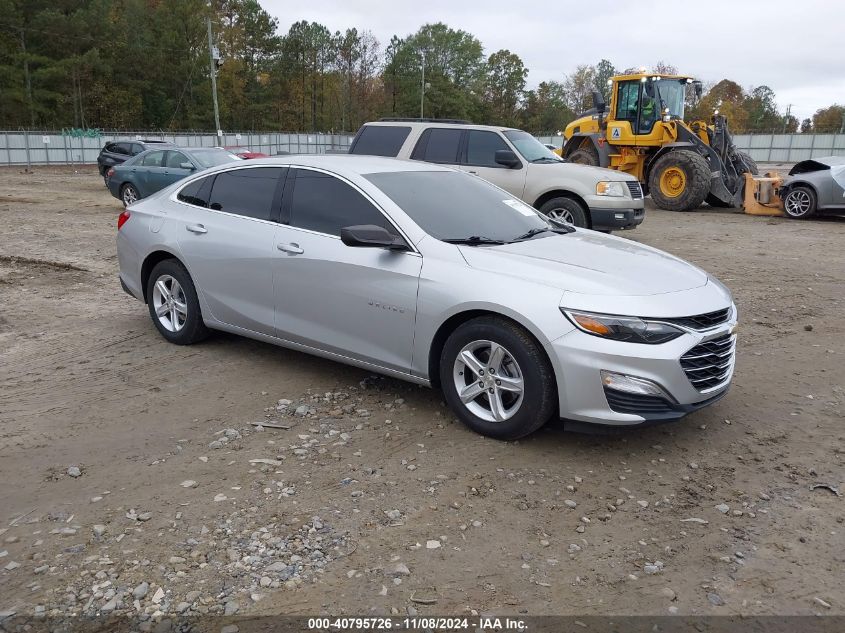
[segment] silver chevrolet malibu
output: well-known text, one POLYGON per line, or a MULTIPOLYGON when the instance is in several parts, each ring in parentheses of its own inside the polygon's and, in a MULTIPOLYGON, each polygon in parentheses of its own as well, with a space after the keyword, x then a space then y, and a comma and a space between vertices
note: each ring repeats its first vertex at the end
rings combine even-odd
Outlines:
POLYGON ((535 431, 553 417, 563 418, 569 428, 630 427, 675 420, 724 396, 733 376, 737 312, 728 289, 706 272, 667 253, 623 239, 548 220, 526 204, 476 176, 429 164, 376 157, 335 155, 278 157, 205 170, 129 207, 118 219, 117 247, 123 290, 147 304, 154 326, 172 344, 201 342, 214 328, 314 354, 420 384, 440 387, 454 413, 474 431, 498 438, 514 439, 535 431))

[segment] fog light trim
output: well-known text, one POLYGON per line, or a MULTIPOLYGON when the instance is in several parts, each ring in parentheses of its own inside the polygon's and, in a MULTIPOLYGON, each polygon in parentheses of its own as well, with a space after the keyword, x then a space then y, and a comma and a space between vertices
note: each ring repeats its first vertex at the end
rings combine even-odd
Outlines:
POLYGON ((662 397, 673 403, 676 401, 665 389, 655 382, 644 378, 629 375, 605 370, 600 371, 602 382, 605 388, 626 393, 637 395, 662 397))

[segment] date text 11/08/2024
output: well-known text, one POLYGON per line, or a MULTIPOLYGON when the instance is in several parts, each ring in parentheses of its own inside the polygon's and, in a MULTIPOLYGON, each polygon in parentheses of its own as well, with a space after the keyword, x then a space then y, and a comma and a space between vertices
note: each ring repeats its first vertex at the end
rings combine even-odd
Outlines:
POLYGON ((380 617, 354 617, 332 618, 308 618, 308 629, 317 631, 404 630, 458 630, 493 632, 502 631, 525 631, 527 627, 524 621, 516 618, 500 617, 457 618, 441 617, 406 617, 402 618, 380 617))

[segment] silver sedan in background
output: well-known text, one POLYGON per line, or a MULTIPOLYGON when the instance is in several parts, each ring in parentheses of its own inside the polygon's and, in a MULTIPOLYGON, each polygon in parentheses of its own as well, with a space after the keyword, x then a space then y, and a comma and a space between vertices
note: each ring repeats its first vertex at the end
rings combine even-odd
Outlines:
POLYGON ((522 201, 479 178, 432 164, 364 156, 293 156, 221 166, 189 178, 129 207, 119 218, 117 243, 121 284, 129 294, 147 304, 154 325, 167 340, 177 344, 198 343, 213 329, 228 331, 441 389, 454 413, 473 430, 504 440, 525 436, 556 416, 572 427, 599 425, 622 427, 675 420, 722 397, 728 389, 734 369, 736 310, 727 288, 700 269, 666 253, 619 238, 550 221, 522 201))

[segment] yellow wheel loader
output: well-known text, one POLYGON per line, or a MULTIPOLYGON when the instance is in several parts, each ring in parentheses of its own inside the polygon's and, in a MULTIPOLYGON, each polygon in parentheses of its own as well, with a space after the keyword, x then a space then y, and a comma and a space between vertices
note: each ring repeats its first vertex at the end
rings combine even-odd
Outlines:
POLYGON ((702 83, 690 77, 643 72, 613 77, 610 81, 612 89, 609 109, 599 91, 593 91, 594 107, 566 127, 561 156, 571 162, 606 167, 627 172, 639 179, 646 194, 650 193, 658 207, 669 210, 686 211, 697 208, 704 202, 717 207, 736 207, 741 206, 746 173, 757 175, 757 167, 751 157, 735 148, 729 131, 726 117, 716 111, 710 124, 703 121, 684 122, 684 107, 688 86, 700 97, 702 83))

